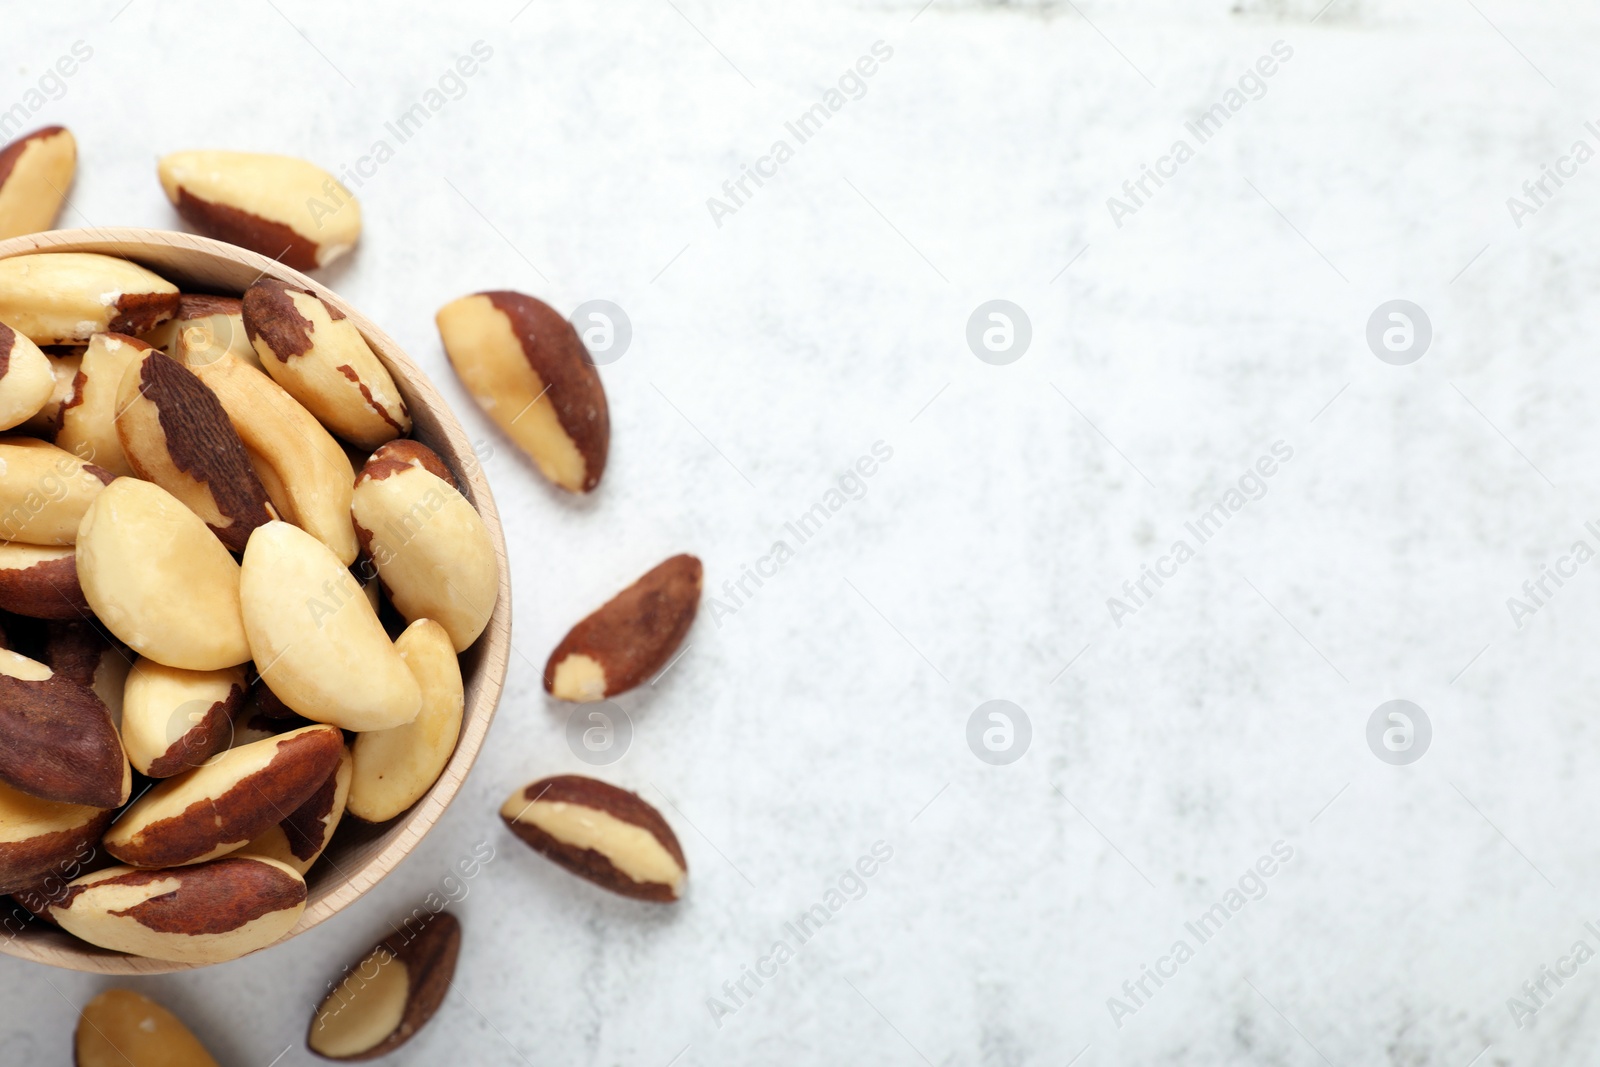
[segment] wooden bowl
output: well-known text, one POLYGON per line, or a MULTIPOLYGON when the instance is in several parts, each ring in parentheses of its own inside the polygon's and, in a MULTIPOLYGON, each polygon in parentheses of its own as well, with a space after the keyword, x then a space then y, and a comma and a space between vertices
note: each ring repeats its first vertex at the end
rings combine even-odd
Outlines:
MULTIPOLYGON (((350 904, 395 868, 439 819, 467 776, 488 731, 504 682, 510 644, 510 585, 504 538, 494 501, 467 435, 424 374, 390 337, 324 286, 269 258, 228 244, 188 234, 135 228, 43 232, 0 242, 0 259, 37 252, 94 252, 122 257, 140 263, 186 290, 238 295, 264 274, 306 287, 348 316, 392 374, 414 417, 413 436, 435 450, 456 474, 488 528, 500 562, 498 601, 485 632, 461 658, 465 695, 464 717, 457 747, 438 781, 410 810, 387 823, 374 826, 344 819, 331 846, 307 876, 308 901, 302 918, 284 940, 310 929, 350 904)), ((89 945, 41 921, 0 942, 0 951, 12 956, 67 969, 117 975, 156 974, 201 966, 132 956, 89 945)))

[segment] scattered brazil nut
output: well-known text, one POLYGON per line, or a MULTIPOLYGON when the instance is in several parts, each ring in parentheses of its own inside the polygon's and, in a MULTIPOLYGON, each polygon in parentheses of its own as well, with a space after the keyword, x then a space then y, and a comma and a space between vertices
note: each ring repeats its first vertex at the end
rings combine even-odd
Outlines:
POLYGON ((333 433, 368 451, 411 430, 411 417, 394 381, 353 323, 344 313, 308 290, 272 277, 256 281, 243 296, 243 319, 247 334, 266 372, 333 433))
POLYGON ((226 352, 260 369, 258 359, 243 327, 241 298, 233 297, 182 293, 174 317, 140 338, 186 365, 198 365, 211 362, 226 352))
POLYGON ((653 902, 673 902, 680 897, 688 868, 676 836, 657 810, 635 794, 595 779, 570 774, 538 780, 514 792, 501 807, 501 817, 511 831, 536 851, 575 874, 621 895, 653 902))
POLYGON ((544 672, 544 688, 556 698, 576 702, 603 700, 643 683, 668 663, 689 629, 697 613, 702 583, 702 565, 698 558, 687 554, 674 556, 655 567, 578 624, 562 640, 551 654, 544 672))
POLYGON ((166 489, 202 519, 230 551, 242 553, 252 530, 276 517, 245 448, 216 395, 196 375, 158 349, 147 348, 126 366, 116 397, 115 432, 131 472, 166 489))
POLYGON ((101 492, 85 514, 78 532, 77 569, 84 596, 105 627, 134 650, 158 663, 194 670, 217 670, 246 662, 252 657, 240 609, 240 566, 197 514, 158 485, 133 478, 119 478, 101 492))
POLYGON ((171 153, 158 161, 158 176, 166 194, 183 219, 205 234, 274 258, 299 271, 326 266, 355 247, 361 228, 361 210, 353 195, 328 172, 304 160, 287 156, 230 151, 200 150, 171 153))
POLYGON ((40 345, 83 343, 96 333, 112 332, 137 336, 152 329, 176 313, 179 292, 173 284, 129 260, 92 253, 35 253, 0 260, 0 319, 40 345))
POLYGON ((240 591, 249 648, 266 684, 293 712, 312 720, 358 731, 386 729, 413 721, 421 705, 421 691, 351 572, 323 543, 288 522, 275 521, 256 529, 244 553, 240 591))
POLYGON ((0 436, 0 539, 49 546, 73 545, 82 520, 94 500, 113 478, 111 473, 53 445, 30 437, 0 436))
POLYGON ((111 809, 126 801, 131 791, 131 772, 109 710, 92 691, 55 673, 50 667, 9 650, 0 651, 0 781, 40 799, 111 809))
POLYGON ((353 763, 349 749, 345 747, 335 768, 311 796, 285 818, 269 827, 240 850, 241 854, 260 855, 279 860, 304 875, 315 863, 329 844, 345 812, 351 783, 353 763))
POLYGON ((224 352, 205 363, 186 364, 215 393, 240 437, 279 517, 304 529, 326 545, 347 567, 360 553, 349 512, 355 471, 340 444, 309 412, 263 372, 224 352))
POLYGON ((50 360, 31 340, 0 322, 0 430, 11 429, 34 417, 48 401, 54 387, 54 376, 50 360))
POLYGON ((31 132, 0 148, 0 240, 52 229, 75 176, 77 150, 74 136, 65 127, 53 126, 31 132))
POLYGON ((601 380, 575 329, 550 306, 532 297, 511 291, 492 291, 463 297, 443 307, 435 318, 447 354, 461 380, 474 399, 556 485, 573 492, 589 492, 598 485, 606 464, 610 431, 608 406, 601 380))
POLYGON ((426 618, 411 624, 394 643, 423 693, 421 708, 414 722, 386 730, 361 733, 353 744, 354 774, 348 803, 350 814, 366 822, 384 822, 406 811, 432 787, 455 749, 464 712, 464 692, 459 663, 450 637, 441 625, 426 618))
POLYGON ((138 867, 171 867, 207 861, 242 847, 304 803, 334 771, 345 748, 341 732, 330 726, 314 725, 223 752, 202 765, 157 783, 118 818, 102 839, 108 852, 123 863, 138 867))
POLYGON ((218 1067, 217 1062, 180 1020, 161 1005, 131 990, 114 988, 100 993, 81 1010, 74 1040, 74 1067, 218 1067))
POLYGON ((397 611, 409 622, 428 617, 444 627, 457 651, 463 651, 477 639, 487 625, 498 595, 499 567, 492 539, 479 513, 460 492, 450 471, 432 450, 410 439, 383 444, 366 462, 354 486, 351 512, 363 551, 372 559, 383 587, 397 611))
POLYGON ((92 848, 114 815, 113 809, 43 800, 0 783, 0 893, 10 893, 37 885, 51 874, 72 863, 75 857, 92 848))
POLYGON ((93 336, 82 355, 72 397, 64 404, 58 416, 54 442, 59 448, 93 460, 95 464, 119 476, 134 473, 124 453, 118 430, 118 409, 119 393, 126 371, 144 355, 154 351, 148 344, 133 337, 112 333, 98 333, 93 336))
POLYGON ((459 922, 448 912, 436 912, 420 920, 407 920, 398 931, 375 946, 361 960, 346 969, 346 975, 316 1009, 308 1031, 307 1045, 314 1054, 330 1060, 368 1060, 389 1054, 410 1040, 434 1015, 449 990, 460 949, 461 934, 459 922))
POLYGON ((196 671, 166 666, 143 657, 133 665, 124 685, 120 731, 131 766, 140 773, 153 778, 167 778, 197 767, 230 745, 234 720, 243 706, 246 679, 243 665, 211 671, 196 671))
POLYGON ((148 870, 116 865, 75 879, 48 909, 50 917, 65 931, 99 947, 172 962, 215 963, 234 959, 278 941, 296 924, 304 910, 307 889, 301 875, 278 861, 252 856, 226 856, 210 862, 172 869, 148 870))
POLYGON ((78 582, 75 553, 73 546, 41 546, 15 542, 0 542, 0 610, 32 618, 49 619, 75 619, 87 614, 89 610, 78 582))

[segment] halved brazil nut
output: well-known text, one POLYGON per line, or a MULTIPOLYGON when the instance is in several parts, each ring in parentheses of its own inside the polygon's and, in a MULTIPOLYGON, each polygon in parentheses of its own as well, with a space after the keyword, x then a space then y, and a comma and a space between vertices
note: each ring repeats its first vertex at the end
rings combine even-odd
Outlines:
POLYGON ((92 691, 55 673, 50 667, 9 650, 0 650, 0 780, 23 792, 42 799, 112 809, 127 800, 131 790, 131 772, 108 709, 92 691))
POLYGON ((205 863, 167 870, 146 870, 125 866, 112 867, 75 879, 48 913, 66 931, 99 947, 157 959, 189 963, 214 963, 234 959, 272 944, 289 932, 304 911, 307 890, 301 875, 275 860, 249 856, 226 857, 205 863))
POLYGON ((65 127, 53 126, 31 132, 0 148, 0 240, 52 229, 75 175, 77 151, 74 136, 65 127))
POLYGON ((283 862, 303 875, 313 866, 329 844, 345 813, 352 779, 353 760, 349 749, 345 747, 334 770, 314 792, 285 818, 269 827, 240 850, 241 854, 261 855, 283 862))
POLYGON ((143 657, 135 663, 127 677, 123 695, 121 733, 131 766, 142 774, 155 778, 167 778, 200 766, 213 755, 229 747, 235 719, 244 703, 246 677, 243 665, 211 671, 196 671, 166 666, 143 657))
POLYGON ((411 430, 411 417, 394 381, 352 322, 341 311, 307 290, 273 278, 264 278, 252 285, 243 297, 243 318, 247 333, 266 372, 335 434, 368 451, 411 430))
POLYGON ((165 665, 193 670, 215 670, 240 664, 251 658, 240 609, 240 566, 195 513, 156 484, 122 477, 105 488, 85 514, 78 532, 77 559, 78 575, 86 600, 109 630, 137 652, 165 665))
POLYGON ((384 822, 402 813, 420 799, 439 777, 455 748, 464 711, 464 692, 459 663, 449 636, 440 624, 424 618, 410 625, 394 644, 421 688, 422 706, 414 722, 386 730, 361 733, 353 743, 354 779, 350 789, 349 810, 353 816, 368 822, 384 822))
POLYGON ((0 783, 0 893, 10 893, 37 885, 53 873, 59 872, 92 847, 114 815, 114 809, 42 800, 0 783))
POLYGON ((486 627, 498 595, 499 566, 490 534, 478 513, 457 488, 453 476, 434 452, 416 441, 400 440, 383 445, 368 459, 356 481, 352 499, 352 514, 362 547, 375 564, 384 589, 397 611, 409 621, 430 618, 445 628, 458 652, 470 646, 486 627))
POLYGON ((604 699, 638 686, 667 665, 692 624, 698 609, 702 580, 702 565, 694 555, 677 555, 661 563, 575 626, 550 655, 544 674, 544 689, 559 699, 584 703, 604 699))
POLYGON ((304 803, 333 772, 345 747, 341 732, 330 726, 314 725, 223 752, 201 766, 157 783, 121 815, 102 839, 107 850, 125 864, 142 867, 170 867, 205 861, 242 847, 304 803))
POLYGON ((125 455, 118 431, 119 392, 126 372, 141 356, 154 351, 149 345, 133 337, 112 333, 99 333, 92 337, 81 358, 74 394, 60 412, 54 442, 59 447, 87 459, 119 476, 135 473, 125 455))
POLYGON ((133 473, 164 488, 194 511, 232 552, 242 552, 252 530, 276 517, 244 446, 216 395, 192 372, 159 350, 147 349, 129 364, 117 390, 115 431, 133 473))
POLYGON ((361 230, 361 209, 352 194, 326 171, 306 161, 288 156, 213 150, 196 150, 173 153, 160 159, 158 173, 163 189, 182 217, 205 234, 276 259, 297 270, 309 270, 328 265, 355 246, 361 230))
POLYGON ((0 542, 0 610, 28 617, 46 619, 71 619, 85 617, 89 611, 78 582, 75 552, 72 546, 41 546, 15 542, 0 542))
POLYGON ((635 794, 592 778, 563 774, 538 781, 514 792, 501 807, 501 817, 514 834, 542 855, 574 873, 621 895, 656 902, 670 902, 680 898, 688 867, 677 839, 659 812, 635 794))
POLYGON ((389 1054, 405 1044, 432 1018, 449 990, 459 953, 461 934, 459 922, 448 912, 437 912, 418 920, 409 919, 346 971, 346 978, 318 1005, 308 1030, 307 1045, 312 1052, 326 1059, 346 1061, 368 1060, 389 1054))
POLYGON ((38 413, 49 399, 54 385, 54 375, 48 357, 26 336, 0 322, 0 430, 10 429, 27 421, 38 413))
POLYGON ((435 316, 445 350, 462 382, 478 404, 507 433, 553 483, 572 492, 589 492, 600 482, 609 449, 609 410, 600 378, 574 328, 552 308, 533 297, 510 291, 494 291, 467 296, 443 307, 435 316))
POLYGON ((349 513, 355 472, 342 447, 314 417, 267 375, 225 352, 204 363, 187 364, 216 395, 246 447, 252 463, 279 517, 305 530, 324 543, 348 567, 360 552, 349 513))
POLYGON ((325 545, 296 527, 280 520, 258 528, 251 538, 242 563, 241 599, 250 649, 266 684, 291 710, 307 718, 357 731, 382 730, 412 722, 421 706, 421 691, 353 576, 325 545))
POLYGON ((73 545, 82 519, 96 497, 114 477, 111 473, 51 444, 28 437, 0 436, 0 539, 40 545, 73 545))
POLYGON ((178 290, 172 283, 130 261, 98 253, 35 253, 0 260, 0 319, 40 345, 82 343, 96 333, 112 332, 138 336, 173 316, 178 304, 178 290))
POLYGON ((199 1041, 178 1018, 158 1003, 128 989, 108 989, 95 997, 81 1011, 74 1041, 74 1067, 218 1067, 217 1062, 199 1041))

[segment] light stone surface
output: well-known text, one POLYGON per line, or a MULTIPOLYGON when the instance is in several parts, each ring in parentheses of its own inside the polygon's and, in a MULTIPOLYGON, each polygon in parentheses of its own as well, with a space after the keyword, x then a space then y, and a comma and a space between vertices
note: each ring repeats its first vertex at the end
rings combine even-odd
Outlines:
MULTIPOLYGON (((69 124, 82 151, 69 225, 180 226, 155 180, 158 155, 191 146, 281 151, 352 168, 383 138, 394 154, 359 185, 367 225, 359 250, 321 277, 391 332, 434 377, 484 450, 513 554, 516 652, 494 732, 457 803, 413 855, 366 899, 295 943, 203 972, 130 983, 173 1008, 227 1064, 306 1064, 303 1031, 327 981, 430 893, 464 895, 462 968, 439 1016, 393 1063, 547 1064, 1570 1064, 1598 1062, 1600 963, 1584 962, 1520 1028, 1506 1001, 1581 940, 1600 951, 1594 754, 1600 564, 1584 564, 1518 626, 1506 603, 1579 540, 1600 549, 1593 335, 1582 332, 1600 276, 1593 162, 1516 225, 1506 202, 1581 139, 1598 149, 1600 13, 1574 0, 1168 0, 997 5, 889 0, 784 5, 720 0, 410 4, 399 10, 314 3, 36 5, 5 4, 0 115, 79 39, 94 55, 26 125, 69 124), (686 653, 657 685, 619 700, 634 725, 627 756, 593 773, 642 793, 677 827, 691 870, 686 900, 666 909, 609 897, 532 854, 500 827, 496 809, 512 788, 545 774, 586 771, 538 675, 565 628, 654 563, 681 550, 705 560, 708 599, 686 653), (631 317, 632 346, 602 369, 616 432, 603 486, 581 501, 548 489, 451 377, 430 317, 447 300, 484 288, 519 288, 561 308, 610 299, 631 317), (1434 736, 1422 760, 1392 767, 1367 749, 1367 718, 1391 698, 1425 708, 1434 736), (1434 340, 1419 362, 1393 367, 1367 348, 1367 317, 1392 298, 1425 308, 1434 340), (990 366, 966 347, 968 316, 994 298, 1025 309, 1033 340, 1020 360, 990 366), (1032 738, 1021 760, 991 766, 967 748, 968 716, 994 698, 1025 708, 1032 738), (1293 55, 1204 145, 1185 129, 1281 40, 1293 55), (785 130, 880 40, 894 53, 806 144, 785 130), (1203 547, 1186 529, 1278 443, 1293 454, 1203 547), (805 945, 785 930, 879 842, 893 854, 805 945), (1187 930, 1277 844, 1293 857, 1205 944, 1187 930), (804 544, 788 528, 878 442, 893 454, 804 544), (388 130, 480 40, 493 54, 403 144, 388 130), (1106 203, 1184 137, 1196 151, 1131 214, 1114 221, 1106 203), (782 137, 794 153, 720 220, 706 203, 782 137), (1118 1020, 1107 1004, 1182 938, 1194 955, 1118 1020), (783 937, 799 951, 749 996, 723 992, 783 937), (1159 563, 1166 583, 1117 625, 1106 602, 1159 563), (781 539, 794 550, 749 598, 729 589, 781 539), (496 857, 464 884, 451 871, 482 841, 496 857), (1199 554, 1160 564, 1180 537, 1199 554)), ((7 1062, 63 1062, 76 1008, 109 982, 0 959, 7 1062)))

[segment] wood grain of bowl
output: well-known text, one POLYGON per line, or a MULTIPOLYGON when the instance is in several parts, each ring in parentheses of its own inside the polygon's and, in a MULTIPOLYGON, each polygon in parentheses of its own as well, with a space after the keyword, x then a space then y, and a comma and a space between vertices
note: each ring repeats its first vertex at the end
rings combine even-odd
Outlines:
MULTIPOLYGON (((162 275, 184 290, 239 295, 260 276, 271 276, 308 288, 349 317, 396 380, 414 418, 413 437, 435 450, 457 475, 490 532, 500 564, 498 599, 485 633, 461 657, 465 694, 464 717, 457 747, 439 780, 411 809, 386 824, 368 825, 346 818, 325 855, 308 875, 308 901, 303 916, 284 941, 310 929, 349 905, 394 869, 438 820, 459 789, 483 745, 502 689, 510 644, 510 586, 504 538, 494 501, 465 431, 420 369, 388 335, 326 287, 272 259, 228 244, 189 234, 134 228, 50 231, 0 242, 0 259, 40 252, 96 252, 130 259, 162 275)), ((66 969, 115 975, 140 975, 186 970, 196 966, 131 956, 92 946, 41 922, 0 935, 0 951, 15 957, 66 969)))

